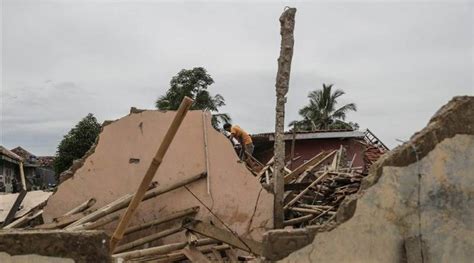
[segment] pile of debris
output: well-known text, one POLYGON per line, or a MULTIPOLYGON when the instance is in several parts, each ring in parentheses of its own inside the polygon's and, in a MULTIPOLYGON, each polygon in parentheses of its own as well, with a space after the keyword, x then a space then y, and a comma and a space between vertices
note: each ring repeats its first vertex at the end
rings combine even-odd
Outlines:
MULTIPOLYGON (((129 235, 161 225, 172 222, 179 223, 175 226, 122 244, 114 250, 113 258, 134 261, 141 261, 156 260, 156 262, 166 262, 183 260, 187 258, 197 261, 202 260, 204 255, 208 254, 214 260, 221 262, 225 260, 233 261, 252 259, 252 257, 239 257, 233 247, 239 248, 260 254, 262 250, 257 242, 236 236, 228 241, 230 245, 213 238, 204 237, 208 230, 219 235, 229 235, 226 231, 193 218, 199 212, 200 206, 195 206, 180 211, 160 216, 160 218, 129 227, 125 233, 129 235), (142 246, 182 231, 186 231, 186 241, 167 244, 144 249, 138 249, 142 246), (198 236, 197 233, 203 233, 203 236, 198 236)), ((71 231, 95 230, 119 219, 119 214, 113 213, 127 207, 132 199, 132 195, 128 194, 98 209, 92 209, 97 200, 92 198, 67 212, 50 223, 35 225, 27 225, 30 221, 39 216, 38 211, 33 217, 28 212, 3 229, 10 229, 22 227, 27 230, 46 230, 61 229, 71 231)), ((180 187, 206 176, 205 173, 166 188, 159 188, 155 182, 146 193, 144 201, 180 187)), ((44 202, 38 205, 44 205, 44 202)))
MULTIPOLYGON (((284 225, 299 228, 311 225, 313 227, 322 227, 329 223, 335 218, 336 212, 342 202, 346 197, 355 193, 359 190, 361 181, 366 175, 364 166, 354 167, 355 154, 349 158, 344 147, 340 146, 338 150, 321 152, 303 164, 293 170, 291 170, 285 167, 285 189, 284 202, 285 218, 284 225)), ((273 159, 271 159, 263 169, 258 174, 263 185, 271 188, 273 176, 273 159)))
POLYGON ((10 229, 23 227, 27 227, 31 224, 41 224, 42 222, 41 216, 43 212, 43 208, 46 204, 47 200, 51 196, 52 192, 36 191, 26 191, 24 190, 18 193, 0 195, 0 225, 2 229, 10 229))

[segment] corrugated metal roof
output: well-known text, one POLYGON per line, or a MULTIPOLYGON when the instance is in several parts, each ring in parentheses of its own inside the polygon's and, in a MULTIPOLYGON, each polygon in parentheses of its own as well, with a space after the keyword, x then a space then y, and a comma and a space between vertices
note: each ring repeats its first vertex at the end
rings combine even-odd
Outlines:
MULTIPOLYGON (((344 130, 332 130, 328 131, 312 131, 296 132, 295 138, 298 140, 311 139, 318 139, 341 138, 362 138, 366 135, 364 131, 344 130)), ((253 138, 266 138, 270 141, 274 141, 274 133, 262 133, 258 134, 251 135, 253 138)), ((284 132, 284 140, 293 140, 293 132, 284 132)))

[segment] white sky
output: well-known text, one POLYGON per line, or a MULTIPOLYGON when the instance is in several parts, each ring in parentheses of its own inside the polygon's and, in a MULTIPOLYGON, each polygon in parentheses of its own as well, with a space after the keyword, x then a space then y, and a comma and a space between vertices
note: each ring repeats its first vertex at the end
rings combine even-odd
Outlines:
POLYGON ((21 146, 38 155, 54 154, 57 145, 65 133, 87 113, 94 113, 100 121, 115 119, 128 114, 130 107, 153 108, 156 98, 167 90, 170 78, 183 68, 204 66, 216 81, 209 91, 224 95, 227 105, 220 111, 229 113, 234 121, 249 132, 269 132, 274 129, 275 81, 280 42, 278 18, 286 5, 297 7, 295 37, 295 47, 287 109, 287 122, 297 119, 297 110, 307 103, 307 92, 321 87, 323 83, 331 83, 346 92, 339 103, 355 102, 360 110, 348 114, 348 120, 358 122, 362 129, 369 128, 391 148, 399 143, 395 139, 406 139, 426 125, 433 113, 455 95, 474 95, 473 26, 473 2, 438 3, 405 1, 385 3, 371 2, 251 2, 203 2, 117 1, 106 0, 88 1, 37 1, 3 0, 2 5, 2 68, 0 144, 10 148, 21 146))

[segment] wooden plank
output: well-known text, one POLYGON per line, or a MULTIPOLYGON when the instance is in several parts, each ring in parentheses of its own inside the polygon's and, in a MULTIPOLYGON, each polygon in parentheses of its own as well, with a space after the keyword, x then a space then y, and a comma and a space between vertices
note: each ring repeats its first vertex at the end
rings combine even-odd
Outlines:
POLYGON ((250 239, 239 237, 238 235, 226 230, 219 228, 208 223, 206 223, 196 220, 192 220, 183 226, 183 227, 191 231, 195 232, 204 236, 218 240, 248 252, 258 255, 262 255, 262 243, 250 239))
POLYGON ((211 261, 200 251, 195 247, 191 245, 187 245, 182 251, 183 253, 191 262, 196 263, 210 263, 211 261))
POLYGON ((131 249, 148 243, 159 239, 176 233, 182 231, 182 228, 180 224, 179 226, 156 233, 144 237, 125 244, 117 247, 114 251, 114 253, 120 253, 131 249))
POLYGON ((9 211, 9 212, 2 225, 2 227, 4 227, 10 224, 14 219, 17 212, 27 193, 28 192, 24 189, 22 189, 16 199, 9 211))

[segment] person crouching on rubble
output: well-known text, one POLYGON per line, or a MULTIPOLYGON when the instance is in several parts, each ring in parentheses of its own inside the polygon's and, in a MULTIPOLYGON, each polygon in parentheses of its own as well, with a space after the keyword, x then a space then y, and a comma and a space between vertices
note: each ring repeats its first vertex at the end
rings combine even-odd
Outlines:
MULTIPOLYGON (((223 127, 226 131, 231 133, 230 137, 230 141, 232 138, 236 138, 243 147, 244 151, 250 156, 252 156, 254 150, 254 146, 251 138, 249 134, 237 125, 232 125, 228 123, 225 123, 223 127)), ((243 154, 241 158, 241 159, 245 159, 243 154)))

